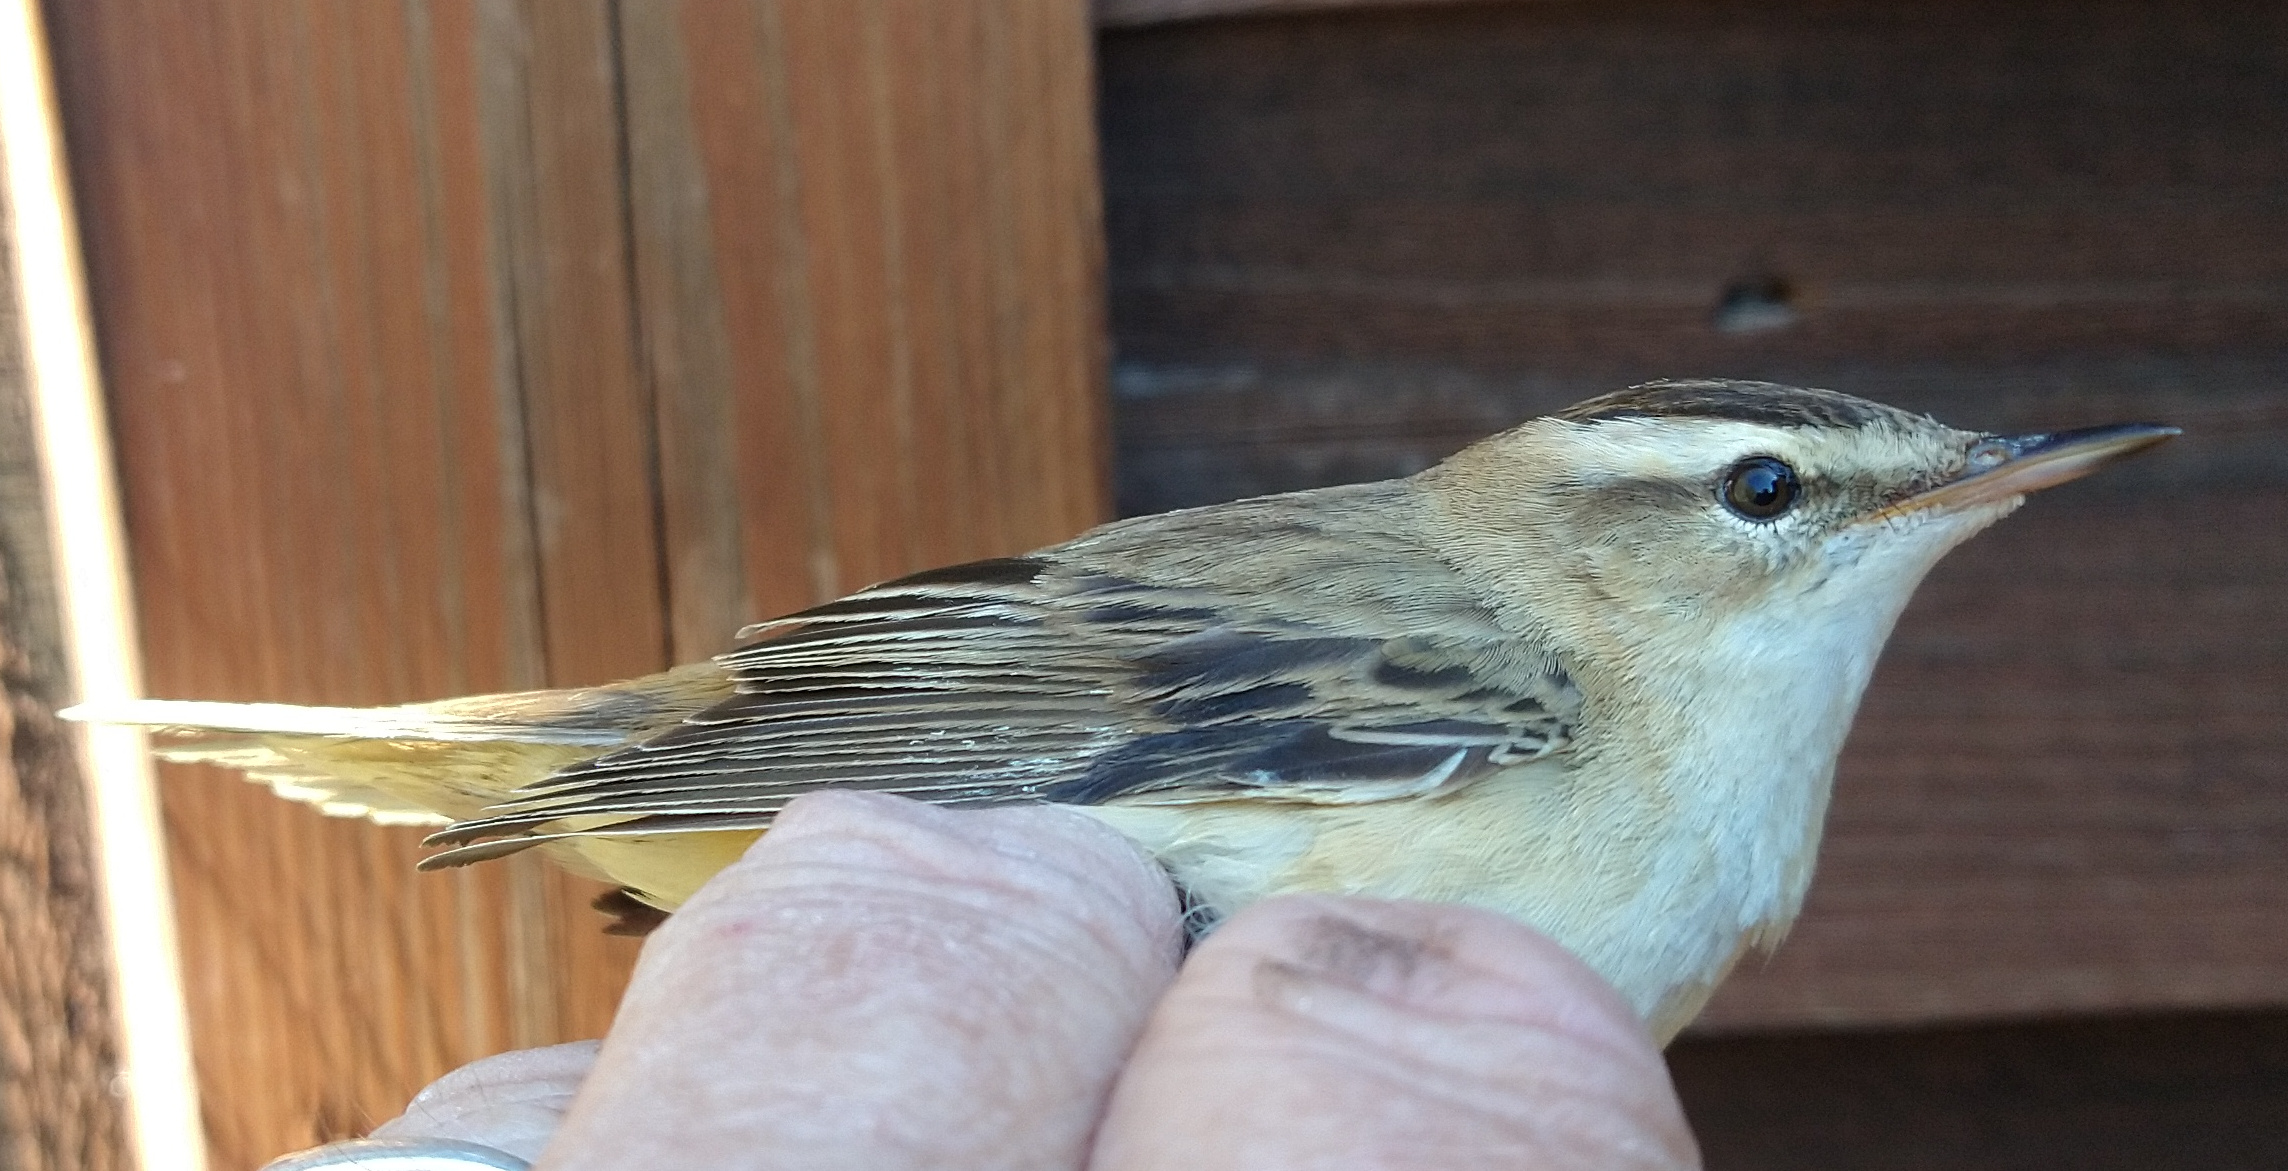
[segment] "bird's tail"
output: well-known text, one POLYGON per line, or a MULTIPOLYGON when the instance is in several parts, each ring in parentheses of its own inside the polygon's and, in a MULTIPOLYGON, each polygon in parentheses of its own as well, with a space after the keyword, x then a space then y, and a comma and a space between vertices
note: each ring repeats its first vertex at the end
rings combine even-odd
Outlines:
POLYGON ((139 699, 81 705, 62 714, 79 721, 146 726, 154 732, 154 751, 164 759, 221 765, 268 784, 282 796, 316 805, 330 815, 367 818, 385 824, 440 825, 477 816, 516 789, 579 761, 657 734, 730 694, 730 681, 717 666, 705 663, 606 687, 487 695, 392 707, 361 708, 139 699))

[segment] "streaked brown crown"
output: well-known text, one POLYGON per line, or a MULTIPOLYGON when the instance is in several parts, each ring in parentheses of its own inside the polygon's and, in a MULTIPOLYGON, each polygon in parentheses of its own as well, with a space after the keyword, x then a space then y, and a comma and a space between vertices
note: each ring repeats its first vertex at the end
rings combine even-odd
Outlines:
POLYGON ((1655 381, 1592 398, 1557 413, 1556 418, 1582 423, 1621 418, 1675 418, 1718 419, 1777 426, 1859 428, 1885 423, 1910 426, 1922 421, 1910 413, 1839 392, 1752 381, 1707 379, 1655 381))

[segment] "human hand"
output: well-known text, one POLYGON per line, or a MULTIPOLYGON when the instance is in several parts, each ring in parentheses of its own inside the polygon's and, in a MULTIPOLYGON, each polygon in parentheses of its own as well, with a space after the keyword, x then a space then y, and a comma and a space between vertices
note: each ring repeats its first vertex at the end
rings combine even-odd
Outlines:
POLYGON ((1698 1157, 1657 1048, 1619 995, 1555 943, 1505 918, 1456 906, 1313 897, 1271 900, 1242 911, 1179 965, 1178 909, 1163 873, 1123 838, 1083 815, 1047 807, 950 810, 878 795, 827 793, 797 801, 771 833, 654 933, 602 1049, 568 1045, 487 1059, 446 1077, 377 1135, 454 1137, 539 1157, 539 1171, 635 1167, 1154 1169, 1158 1168, 1695 1168, 1698 1157))

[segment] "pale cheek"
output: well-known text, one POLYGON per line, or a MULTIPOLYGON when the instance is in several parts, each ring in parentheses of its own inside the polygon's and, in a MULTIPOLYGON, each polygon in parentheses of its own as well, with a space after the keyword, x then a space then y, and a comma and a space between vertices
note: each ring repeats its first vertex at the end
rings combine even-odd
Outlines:
POLYGON ((1923 524, 1913 531, 1890 530, 1868 534, 1849 534, 1828 544, 1817 559, 1818 572, 1806 576, 1804 587, 1794 595, 1793 609, 1813 645, 1827 648, 1848 680, 1866 674, 1903 608, 1933 565, 1950 549, 1990 520, 1983 518, 1948 518, 1923 524))
POLYGON ((1657 523, 1643 521, 1619 526, 1593 538, 1584 534, 1569 544, 1585 579, 1599 594, 1631 612, 1655 614, 1696 623, 1722 623, 1767 601, 1792 570, 1800 571, 1806 562, 1800 542, 1780 532, 1743 531, 1743 526, 1715 517, 1689 530, 1666 517, 1657 523))

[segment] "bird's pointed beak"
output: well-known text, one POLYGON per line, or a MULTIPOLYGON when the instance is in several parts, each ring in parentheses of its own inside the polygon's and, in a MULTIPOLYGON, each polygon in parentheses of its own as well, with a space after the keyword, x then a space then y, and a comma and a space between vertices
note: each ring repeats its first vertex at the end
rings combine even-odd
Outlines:
POLYGON ((1956 478, 1902 500, 1883 511, 1891 516, 1933 508, 1960 509, 2023 495, 2080 478, 2101 467, 2180 435, 2177 427, 2155 424, 2131 423, 2048 433, 1988 437, 1971 446, 1965 468, 1956 478))

